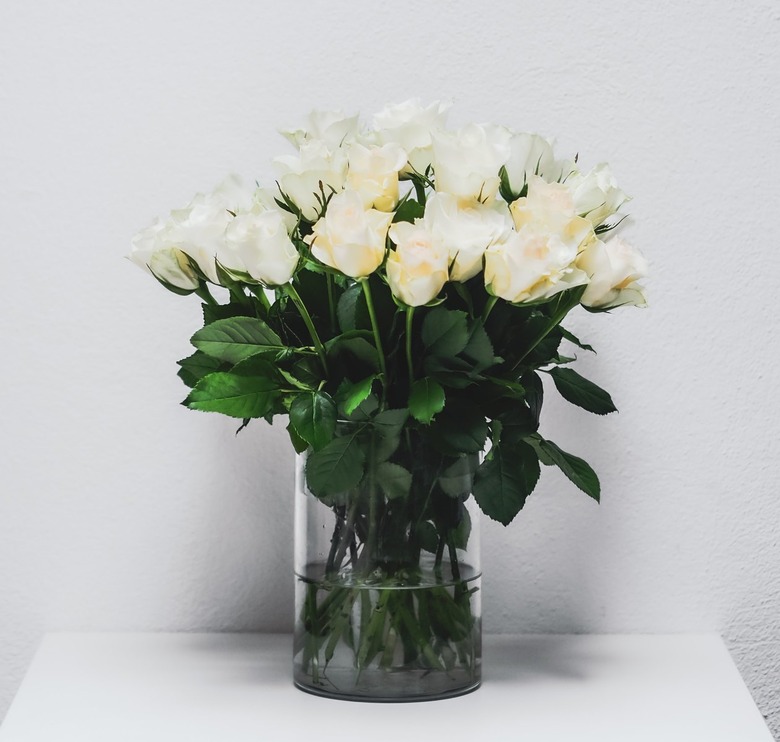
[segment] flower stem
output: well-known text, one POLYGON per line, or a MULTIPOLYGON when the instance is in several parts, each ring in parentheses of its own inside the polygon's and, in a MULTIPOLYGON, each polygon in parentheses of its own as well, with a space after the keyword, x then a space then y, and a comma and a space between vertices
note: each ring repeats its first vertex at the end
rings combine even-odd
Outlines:
POLYGON ((193 292, 207 304, 211 306, 219 306, 219 304, 210 291, 207 286, 205 282, 201 282, 199 286, 193 292))
POLYGON ((414 381, 412 350, 412 336, 414 307, 410 306, 406 308, 406 335, 405 339, 406 345, 406 355, 410 390, 414 381))
POLYGON ((386 390, 388 382, 385 357, 377 320, 370 286, 368 278, 359 279, 365 296, 368 311, 372 327, 376 347, 379 359, 380 371, 382 379, 382 406, 383 408, 386 400, 386 390))
POLYGON ((333 276, 329 273, 326 274, 329 311, 331 333, 336 334, 338 329, 337 324, 336 310, 334 301, 333 288, 333 276))
POLYGON ((310 315, 297 291, 291 283, 287 283, 284 288, 298 309, 301 316, 308 330, 321 361, 325 374, 328 374, 327 360, 325 350, 310 315))

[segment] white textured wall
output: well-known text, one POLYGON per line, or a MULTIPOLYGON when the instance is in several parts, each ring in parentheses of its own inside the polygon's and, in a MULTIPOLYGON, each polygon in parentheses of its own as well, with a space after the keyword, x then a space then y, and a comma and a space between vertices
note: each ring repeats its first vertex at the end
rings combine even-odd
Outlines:
POLYGON ((584 165, 608 159, 634 198, 629 236, 652 260, 651 310, 577 317, 575 329, 601 351, 581 363, 584 371, 611 391, 622 413, 601 419, 551 400, 543 431, 592 462, 603 478, 603 505, 598 507, 550 470, 524 512, 509 529, 486 524, 484 621, 488 631, 722 632, 773 729, 780 730, 780 621, 778 318, 780 171, 780 10, 776 2, 569 2, 327 3, 289 2, 18 2, 7 0, 0 8, 0 317, 2 348, 0 367, 0 718, 14 693, 43 631, 54 629, 288 629, 291 621, 292 456, 282 428, 255 424, 235 439, 233 420, 185 411, 174 361, 188 354, 188 337, 198 326, 198 303, 168 294, 123 259, 131 235, 155 216, 210 187, 229 170, 266 179, 269 159, 286 147, 274 132, 316 106, 365 111, 414 96, 455 99, 454 121, 492 120, 557 136, 562 152, 579 151, 584 165))

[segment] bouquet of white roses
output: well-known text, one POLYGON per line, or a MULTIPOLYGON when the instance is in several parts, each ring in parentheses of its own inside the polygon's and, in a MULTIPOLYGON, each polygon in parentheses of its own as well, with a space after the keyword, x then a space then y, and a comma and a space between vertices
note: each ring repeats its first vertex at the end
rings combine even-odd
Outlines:
MULTIPOLYGON (((203 301, 204 327, 191 338, 196 352, 180 362, 180 377, 192 389, 184 404, 192 409, 218 412, 244 420, 289 415, 288 434, 298 452, 309 451, 304 473, 308 490, 334 513, 335 524, 324 572, 333 582, 348 571, 353 582, 371 575, 372 584, 419 579, 426 554, 439 578, 444 563, 456 582, 470 527, 464 503, 472 495, 484 513, 506 525, 515 517, 536 485, 542 464, 558 466, 575 485, 598 500, 599 480, 585 461, 564 451, 538 432, 543 392, 539 371, 549 375, 564 399, 600 415, 615 410, 610 395, 569 367, 575 359, 560 352, 562 342, 591 351, 560 323, 578 305, 594 313, 625 305, 644 305, 645 259, 619 237, 604 238, 622 221, 616 213, 628 199, 604 163, 584 173, 575 160, 558 159, 548 139, 498 126, 472 124, 454 131, 445 127, 446 105, 410 101, 376 113, 370 129, 339 113, 312 113, 306 128, 284 133, 296 152, 275 159, 279 177, 274 188, 246 188, 234 177, 135 236, 130 257, 173 293, 198 295, 203 301)), ((307 673, 313 677, 340 640, 350 645, 361 672, 376 658, 387 661, 389 637, 401 637, 405 661, 415 657, 426 669, 444 669, 452 654, 468 666, 461 647, 475 623, 467 588, 441 599, 452 622, 430 621, 428 604, 385 601, 375 625, 364 616, 359 637, 344 623, 358 600, 350 587, 323 600, 309 595, 302 608, 300 640, 307 673)))

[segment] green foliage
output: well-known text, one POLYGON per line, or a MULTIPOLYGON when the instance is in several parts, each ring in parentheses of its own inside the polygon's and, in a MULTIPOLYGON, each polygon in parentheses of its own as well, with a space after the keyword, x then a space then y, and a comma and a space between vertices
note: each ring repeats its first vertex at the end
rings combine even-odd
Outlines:
POLYGON ((197 351, 183 360, 177 361, 180 368, 178 375, 187 386, 191 388, 195 386, 204 376, 220 369, 222 365, 220 361, 207 355, 201 351, 197 351))
POLYGON ((548 371, 553 380, 558 391, 566 400, 590 412, 601 415, 616 411, 613 401, 607 392, 572 369, 568 368, 553 368, 548 371))
POLYGON ((507 450, 501 445, 491 451, 490 455, 477 470, 474 481, 473 494, 482 511, 491 518, 507 526, 522 508, 536 485, 540 473, 539 462, 533 447, 524 443, 517 443, 507 450))
POLYGON ((312 453, 307 460, 306 471, 307 483, 312 493, 319 497, 326 497, 336 495, 356 486, 362 480, 364 472, 365 454, 358 441, 357 432, 341 437, 336 437, 321 449, 312 453))
POLYGON ((210 412, 216 412, 241 419, 264 417, 274 409, 274 404, 280 393, 278 380, 264 376, 245 376, 230 372, 215 372, 203 377, 192 390, 184 403, 191 409, 210 412))
POLYGON ((469 341, 469 335, 466 312, 449 310, 442 307, 436 307, 428 313, 422 325, 422 341, 429 354, 436 356, 448 357, 455 356, 464 350, 469 341))
POLYGON ((290 406, 289 414, 291 423, 299 437, 308 443, 315 451, 320 449, 332 440, 336 426, 337 411, 335 401, 326 393, 321 390, 297 395, 290 406))
POLYGON ((380 488, 387 498, 390 500, 407 497, 410 491, 412 482, 412 476, 410 472, 401 465, 387 461, 382 461, 376 468, 377 481, 380 488))
POLYGON ((424 378, 417 381, 412 385, 409 398, 409 411, 414 418, 425 425, 429 424, 437 413, 441 412, 445 405, 445 394, 440 384, 429 378, 424 378))
POLYGON ((279 352, 284 350, 288 347, 275 332, 261 319, 249 317, 229 317, 229 318, 217 320, 206 326, 194 334, 191 341, 196 348, 211 357, 229 363, 237 363, 258 353, 279 352))
POLYGON ((590 466, 584 460, 564 451, 551 441, 544 439, 540 436, 536 435, 528 440, 537 452, 540 460, 547 465, 555 465, 580 489, 598 502, 600 501, 600 483, 596 474, 590 466))
POLYGON ((372 375, 356 382, 351 382, 348 380, 344 380, 339 387, 336 398, 338 402, 339 407, 347 417, 353 414, 358 407, 370 396, 373 384, 376 379, 376 375, 372 375))

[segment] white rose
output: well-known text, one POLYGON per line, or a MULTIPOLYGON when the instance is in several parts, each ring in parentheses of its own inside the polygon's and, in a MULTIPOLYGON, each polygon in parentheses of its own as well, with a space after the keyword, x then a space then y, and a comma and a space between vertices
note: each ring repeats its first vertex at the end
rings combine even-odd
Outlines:
POLYGON ((366 277, 375 271, 383 262, 386 250, 386 236, 393 214, 364 208, 360 195, 352 191, 345 191, 332 197, 328 205, 326 214, 314 224, 313 232, 304 239, 310 245, 313 256, 325 264, 355 279, 366 277))
POLYGON ((631 199, 619 187, 607 163, 601 163, 585 175, 576 170, 565 180, 566 186, 572 191, 575 211, 590 221, 595 228, 601 224, 610 216, 617 212, 621 205, 631 199))
POLYGON ((258 210, 254 212, 244 212, 237 215, 229 224, 226 230, 224 248, 218 255, 219 262, 230 271, 247 273, 253 279, 267 286, 278 286, 289 282, 298 264, 299 255, 289 236, 283 217, 277 209, 258 210))
POLYGON ((462 203, 473 201, 487 202, 493 199, 499 188, 499 170, 510 157, 509 130, 499 126, 471 124, 455 132, 434 132, 433 137, 433 163, 436 191, 452 194, 462 203))
POLYGON ((305 127, 281 132, 284 137, 298 148, 312 141, 320 142, 330 149, 334 150, 355 140, 358 136, 359 116, 346 116, 342 111, 322 111, 314 110, 309 114, 305 127))
POLYGON ((577 254, 577 247, 572 243, 568 243, 555 234, 537 230, 527 225, 518 232, 513 231, 506 241, 489 247, 485 254, 485 285, 489 292, 512 303, 530 302, 545 300, 564 290, 587 283, 587 275, 574 264, 577 254))
POLYGON ((235 176, 230 176, 209 194, 197 194, 186 208, 171 211, 171 225, 168 237, 172 245, 188 255, 196 264, 199 270, 214 284, 219 284, 215 261, 217 253, 223 246, 225 229, 232 219, 234 214, 250 205, 252 200, 252 192, 235 176))
POLYGON ((608 308, 626 305, 646 306, 647 302, 644 287, 637 282, 647 274, 648 267, 645 259, 640 252, 619 238, 613 238, 605 243, 595 239, 578 258, 577 265, 589 275, 589 282, 581 301, 583 305, 595 308, 608 308))
POLYGON ((449 252, 443 245, 437 244, 431 232, 426 228, 424 220, 417 219, 415 223, 401 222, 391 225, 389 232, 390 239, 398 246, 389 253, 386 264, 386 274, 393 295, 408 306, 420 306, 428 303, 438 295, 448 279, 449 252))
POLYGON ((277 202, 277 199, 281 201, 281 197, 278 189, 262 188, 258 188, 254 193, 252 211, 263 210, 274 210, 278 211, 282 218, 288 233, 291 234, 297 223, 297 217, 289 211, 281 208, 277 202))
POLYGON ((459 207, 456 197, 450 194, 437 192, 428 199, 425 210, 425 223, 437 242, 448 250, 450 263, 450 280, 464 282, 476 275, 482 268, 483 255, 488 247, 495 242, 505 239, 513 227, 505 204, 499 202, 489 205, 475 203, 467 207, 459 207))
POLYGON ((276 157, 274 162, 280 175, 280 187, 283 193, 287 195, 300 210, 304 218, 311 222, 315 221, 322 212, 322 197, 321 184, 326 199, 333 193, 341 191, 345 182, 347 170, 347 159, 343 150, 338 149, 331 152, 322 142, 313 141, 303 144, 298 155, 276 157))
POLYGON ((145 269, 165 283, 182 290, 188 291, 197 288, 199 284, 199 280, 189 264, 189 260, 185 254, 171 245, 170 239, 171 225, 158 219, 151 225, 134 236, 131 243, 131 251, 128 256, 130 260, 140 267, 145 269))
POLYGON ((396 143, 407 153, 408 161, 402 172, 407 175, 414 171, 423 174, 432 161, 432 134, 444 129, 446 113, 451 104, 436 101, 424 108, 418 99, 412 99, 399 104, 388 106, 373 116, 374 134, 377 142, 381 144, 396 143))
POLYGON ((533 175, 529 177, 527 196, 517 199, 509 207, 517 231, 521 231, 525 226, 531 226, 535 231, 557 235, 568 244, 573 245, 578 253, 593 237, 593 227, 589 220, 577 216, 571 191, 566 185, 546 182, 539 176, 533 175))
POLYGON ((366 208, 372 207, 385 212, 392 211, 398 203, 399 195, 399 172, 405 165, 407 161, 406 153, 396 144, 387 144, 381 147, 375 146, 367 147, 354 142, 348 150, 348 164, 347 187, 359 194, 366 208))
POLYGON ((511 189, 515 194, 519 194, 531 176, 537 175, 549 182, 557 181, 561 177, 562 165, 555 160, 552 145, 549 141, 536 134, 522 133, 514 133, 510 140, 510 146, 511 154, 505 165, 511 189))

